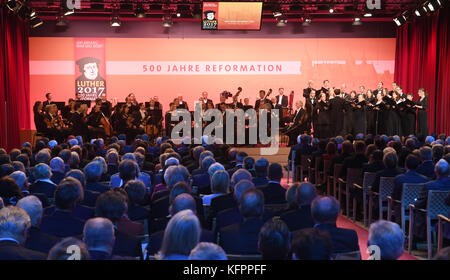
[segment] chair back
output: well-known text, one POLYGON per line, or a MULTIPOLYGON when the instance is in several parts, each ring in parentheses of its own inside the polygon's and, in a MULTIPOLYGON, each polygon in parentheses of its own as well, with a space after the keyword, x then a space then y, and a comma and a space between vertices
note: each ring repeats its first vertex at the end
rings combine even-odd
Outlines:
POLYGON ((361 255, 360 251, 351 251, 353 252, 339 253, 333 254, 332 258, 335 260, 361 260, 361 255))
POLYGON ((328 174, 331 163, 331 160, 327 159, 324 159, 323 167, 323 171, 324 173, 323 178, 327 178, 329 174, 328 174))
POLYGON ((409 209, 409 204, 414 204, 420 193, 423 189, 424 188, 424 184, 420 184, 404 183, 402 189, 402 194, 401 201, 402 206, 405 210, 409 209))
POLYGON ((362 179, 363 181, 362 174, 362 169, 360 168, 347 168, 347 174, 346 178, 347 186, 353 186, 354 183, 358 184, 362 184, 362 179))
POLYGON ((431 219, 438 219, 438 214, 447 215, 450 209, 450 205, 449 207, 445 202, 446 198, 450 195, 450 191, 440 191, 432 190, 428 192, 427 207, 427 216, 431 219))
POLYGON ((307 170, 310 165, 311 161, 311 155, 301 155, 301 166, 303 171, 307 170))
POLYGON ((344 165, 340 164, 336 164, 335 163, 333 172, 333 176, 337 181, 337 177, 338 179, 340 174, 341 173, 342 167, 344 165))
POLYGON ((370 172, 364 172, 363 185, 362 184, 363 188, 364 191, 368 191, 369 187, 372 186, 376 178, 376 173, 370 172))
POLYGON ((393 195, 392 194, 395 183, 395 178, 393 177, 382 177, 380 178, 379 193, 379 198, 380 202, 388 201, 387 200, 387 196, 393 195))
POLYGON ((261 260, 262 258, 262 256, 260 255, 243 255, 227 254, 228 261, 229 260, 261 260))
POLYGON ((281 203, 279 204, 265 204, 264 207, 265 210, 269 210, 273 212, 271 213, 274 213, 287 209, 288 204, 286 203, 281 203))

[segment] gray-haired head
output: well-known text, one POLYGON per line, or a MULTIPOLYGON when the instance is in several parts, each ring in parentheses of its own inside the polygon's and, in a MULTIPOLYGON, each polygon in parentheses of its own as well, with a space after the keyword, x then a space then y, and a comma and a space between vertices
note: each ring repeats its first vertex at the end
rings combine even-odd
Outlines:
POLYGON ((122 160, 131 160, 135 162, 136 162, 136 158, 134 154, 132 153, 127 153, 123 155, 121 159, 122 160))
POLYGON ((43 179, 50 179, 50 178, 52 175, 52 173, 49 166, 47 164, 43 163, 39 163, 34 167, 32 172, 34 177, 36 180, 43 179))
POLYGON ((200 242, 202 243, 198 243, 196 247, 192 250, 189 256, 189 260, 227 260, 227 256, 223 249, 219 246, 216 244, 208 242, 200 242))
POLYGON ((99 181, 103 173, 103 169, 102 164, 96 161, 93 161, 91 162, 85 166, 83 170, 86 177, 87 182, 95 182, 99 181))
POLYGON ((0 238, 11 238, 15 240, 20 244, 22 244, 25 242, 27 233, 31 225, 31 221, 29 216, 26 211, 16 206, 8 206, 0 209, 0 238))
POLYGON ((311 205, 311 212, 313 220, 317 223, 323 223, 321 224, 327 223, 334 224, 336 221, 339 214, 339 210, 340 208, 339 203, 334 197, 328 196, 322 196, 316 197, 313 201, 311 205))
POLYGON ((224 166, 220 163, 216 162, 212 164, 211 164, 208 169, 208 173, 210 178, 212 178, 212 177, 216 171, 223 170, 225 170, 224 166))
POLYGON ((92 218, 86 221, 83 232, 83 240, 87 246, 89 250, 102 251, 111 254, 115 243, 114 226, 112 222, 108 219, 100 217, 95 217, 97 218, 92 218))
POLYGON ((30 218, 32 227, 38 227, 41 221, 43 214, 43 207, 41 201, 37 197, 33 195, 29 195, 19 200, 16 206, 26 211, 30 218))
POLYGON ((15 180, 16 183, 22 191, 26 190, 28 186, 28 181, 27 177, 25 173, 21 171, 16 171, 12 173, 8 176, 15 180))
POLYGON ((301 183, 300 183, 296 191, 296 199, 299 206, 302 206, 311 205, 312 201, 316 198, 317 194, 315 187, 310 183, 308 182, 303 182, 301 183))
POLYGON ((234 172, 231 178, 231 185, 234 190, 236 184, 240 181, 243 180, 247 180, 251 181, 252 180, 252 176, 250 172, 248 170, 244 169, 238 169, 238 170, 234 172))
POLYGON ((179 212, 184 210, 188 210, 188 209, 196 213, 196 204, 195 200, 190 194, 186 193, 183 193, 176 196, 171 205, 169 211, 172 216, 179 212))
POLYGON ((403 253, 404 247, 404 241, 405 237, 403 232, 399 225, 390 221, 380 220, 370 225, 368 243, 369 246, 374 245, 378 246, 380 249, 380 256, 382 260, 395 260, 400 257, 403 253))
POLYGON ((255 186, 253 182, 249 180, 245 179, 240 181, 235 185, 234 194, 234 198, 238 203, 242 195, 242 193, 249 189, 254 188, 255 188, 255 186))
POLYGON ((50 162, 50 167, 53 172, 56 172, 65 173, 65 169, 64 162, 60 157, 54 157, 50 162))
POLYGON ((438 179, 439 178, 444 178, 448 176, 449 174, 449 166, 448 162, 444 159, 441 159, 436 163, 435 168, 435 173, 438 179))
POLYGON ((43 163, 48 164, 51 158, 51 154, 49 149, 42 149, 36 154, 35 159, 37 163, 43 163))
POLYGON ((13 160, 12 165, 15 171, 19 171, 26 172, 26 170, 25 166, 22 162, 18 161, 14 161, 13 160))
POLYGON ((183 181, 189 183, 190 174, 186 167, 179 165, 177 166, 171 166, 169 171, 168 174, 166 183, 169 188, 171 188, 178 182, 183 181))

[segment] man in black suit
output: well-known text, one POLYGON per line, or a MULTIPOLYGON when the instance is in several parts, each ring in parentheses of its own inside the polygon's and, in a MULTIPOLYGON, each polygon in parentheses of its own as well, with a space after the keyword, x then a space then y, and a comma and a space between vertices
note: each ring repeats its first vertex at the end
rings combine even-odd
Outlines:
MULTIPOLYGON (((98 198, 95 211, 96 216, 106 218, 110 220, 114 225, 118 222, 126 212, 127 208, 127 201, 125 196, 117 191, 111 190, 101 194, 98 198)), ((128 234, 119 230, 115 230, 115 241, 114 248, 112 254, 122 256, 143 258, 141 245, 141 241, 136 237, 128 234)))
POLYGON ((57 185, 53 182, 50 179, 52 175, 50 168, 47 164, 43 163, 38 163, 33 169, 32 173, 35 180, 33 185, 31 186, 30 191, 33 193, 42 193, 46 195, 48 196, 46 197, 52 198, 57 187, 57 185))
POLYGON ((349 168, 362 168, 364 163, 367 163, 368 160, 364 153, 365 153, 365 145, 363 141, 360 140, 355 142, 354 147, 355 154, 351 156, 344 159, 340 175, 340 178, 346 180, 347 170, 349 168))
POLYGON ((45 109, 46 106, 52 104, 53 104, 52 99, 52 94, 50 93, 46 93, 46 101, 43 102, 43 108, 45 109))
MULTIPOLYGON (((435 170, 436 180, 426 183, 423 189, 419 195, 415 204, 415 207, 421 209, 426 209, 428 198, 428 192, 436 190, 437 191, 450 191, 450 168, 448 162, 444 159, 442 159, 437 162, 435 166, 435 170)), ((420 211, 415 211, 415 219, 413 231, 415 236, 413 240, 415 244, 418 239, 424 239, 426 236, 426 215, 420 211)))
POLYGON ((330 197, 319 197, 314 200, 311 205, 311 211, 313 219, 316 224, 314 227, 322 231, 328 232, 331 238, 333 246, 333 254, 359 251, 358 237, 356 231, 349 229, 339 228, 335 225, 338 217, 340 208, 339 203, 334 197, 328 196, 330 197))
POLYGON ((303 97, 308 98, 310 97, 310 94, 313 90, 314 92, 316 91, 313 87, 313 82, 314 81, 310 80, 308 82, 308 87, 304 89, 303 90, 303 97))
POLYGON ((383 158, 383 152, 380 150, 375 150, 371 155, 368 163, 363 164, 363 175, 365 171, 366 172, 375 173, 383 169, 384 169, 383 158))
POLYGON ((395 177, 400 174, 404 173, 403 169, 397 167, 397 163, 398 159, 396 154, 392 152, 389 152, 383 155, 383 161, 385 168, 382 170, 377 172, 376 175, 372 188, 373 192, 378 192, 379 190, 380 178, 383 177, 395 177))
POLYGON ((335 97, 331 99, 330 100, 329 105, 330 103, 330 113, 332 125, 331 128, 332 136, 336 136, 341 134, 343 126, 343 118, 344 114, 343 112, 345 104, 345 99, 341 98, 341 94, 340 89, 335 89, 334 91, 335 97))
POLYGON ((243 223, 239 224, 235 224, 225 227, 220 230, 220 242, 223 249, 229 254, 259 254, 258 245, 258 235, 263 224, 262 216, 264 209, 264 196, 262 192, 253 188, 244 191, 239 202, 239 210, 244 219, 243 223))
POLYGON ((297 204, 299 205, 298 209, 292 210, 285 213, 281 215, 281 219, 286 223, 288 227, 291 232, 299 230, 305 228, 309 228, 313 227, 314 223, 311 214, 311 204, 317 195, 316 191, 312 184, 307 182, 303 182, 301 183, 297 183, 296 198, 297 204))
POLYGON ((420 155, 422 160, 422 164, 416 169, 417 173, 421 174, 431 179, 435 176, 434 171, 434 167, 435 167, 432 160, 432 150, 429 146, 424 146, 420 148, 420 155))
POLYGON ((179 103, 174 105, 178 106, 177 107, 177 109, 184 109, 189 110, 187 102, 183 101, 183 96, 181 95, 179 95, 178 98, 179 103))
POLYGON ((28 249, 22 246, 26 241, 28 231, 31 225, 30 217, 28 215, 25 210, 15 206, 8 206, 10 207, 5 207, 0 210, 0 260, 46 260, 46 254, 28 249))
POLYGON ((284 260, 288 259, 290 247, 291 234, 286 224, 281 220, 277 218, 273 218, 265 223, 261 230, 259 234, 258 245, 258 250, 261 252, 263 260, 284 260))
POLYGON ((73 134, 77 135, 81 135, 84 139, 88 131, 87 118, 84 117, 82 111, 81 103, 77 102, 76 102, 74 106, 75 111, 76 111, 73 115, 71 121, 73 123, 72 130, 73 134))
POLYGON ((285 197, 286 189, 282 187, 280 183, 283 176, 283 173, 281 165, 277 163, 273 163, 269 165, 269 169, 268 173, 269 181, 267 185, 259 188, 263 193, 265 198, 264 204, 268 204, 285 203, 286 201, 285 197))
POLYGON ((112 113, 112 106, 111 102, 107 100, 106 95, 106 93, 102 93, 101 95, 100 93, 100 98, 101 98, 99 103, 100 105, 100 109, 107 118, 110 118, 112 113))
POLYGON ((242 152, 238 152, 236 156, 236 165, 232 168, 227 170, 227 173, 228 171, 230 177, 239 169, 243 168, 243 161, 248 155, 247 153, 240 151, 242 152))
POLYGON ((214 106, 213 101, 210 99, 208 99, 208 92, 204 91, 203 93, 202 91, 202 97, 200 98, 200 102, 201 100, 204 104, 205 102, 205 105, 211 104, 213 108, 214 106))
POLYGON ((31 224, 27 239, 24 246, 28 249, 41 252, 47 254, 54 245, 60 241, 58 237, 44 233, 40 231, 39 226, 41 222, 43 214, 43 210, 41 201, 35 195, 30 195, 19 200, 16 206, 26 211, 30 218, 31 224))
POLYGON ((252 179, 252 181, 256 187, 261 186, 267 185, 268 181, 267 177, 268 173, 268 171, 269 161, 266 159, 262 157, 255 161, 255 175, 252 179))
POLYGON ((296 102, 296 109, 292 123, 288 128, 286 131, 287 131, 287 135, 289 136, 289 146, 295 145, 297 138, 298 135, 308 130, 307 123, 306 111, 303 107, 303 102, 299 100, 299 101, 296 102))
POLYGON ((102 193, 106 192, 106 191, 110 190, 110 187, 106 185, 99 183, 99 181, 102 175, 103 171, 103 169, 100 163, 95 161, 93 161, 89 163, 89 164, 85 166, 83 170, 86 177, 86 190, 91 191, 102 193))
POLYGON ((257 100, 256 100, 254 109, 257 110, 261 107, 262 110, 264 104, 269 103, 271 102, 266 98, 266 92, 264 90, 260 90, 259 93, 259 97, 261 97, 257 100))
POLYGON ((326 95, 326 100, 330 99, 329 98, 330 93, 329 80, 325 80, 323 81, 323 85, 320 90, 320 91, 316 93, 316 94, 318 93, 319 95, 315 97, 318 98, 316 97, 320 96, 320 93, 325 93, 326 95))
POLYGON ((82 196, 82 187, 79 181, 70 177, 64 179, 58 186, 55 192, 55 211, 50 215, 43 217, 40 227, 41 231, 45 233, 59 237, 79 236, 83 231, 84 221, 76 217, 72 213, 82 196))
POLYGON ((276 96, 276 104, 274 104, 276 108, 280 109, 283 108, 287 108, 288 106, 288 96, 284 95, 284 88, 279 88, 279 95, 276 96))

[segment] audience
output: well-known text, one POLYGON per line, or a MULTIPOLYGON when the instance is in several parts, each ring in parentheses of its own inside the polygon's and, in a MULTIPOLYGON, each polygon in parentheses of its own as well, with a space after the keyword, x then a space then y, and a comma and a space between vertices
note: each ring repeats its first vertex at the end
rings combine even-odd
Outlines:
POLYGON ((265 223, 261 229, 259 233, 258 244, 258 249, 262 256, 262 260, 283 260, 287 259, 290 251, 290 245, 291 235, 289 230, 287 226, 281 219, 277 218, 273 218, 265 223))
POLYGON ((316 228, 306 228, 298 231, 292 243, 292 258, 295 260, 330 260, 332 257, 333 245, 328 232, 319 230, 316 228))
POLYGON ((228 259, 226 254, 223 249, 219 246, 213 243, 207 242, 200 242, 192 249, 190 254, 189 256, 189 260, 226 260, 228 259))
POLYGON ((380 221, 373 223, 370 225, 368 241, 368 246, 376 245, 379 249, 380 255, 380 260, 396 260, 403 254, 405 237, 403 232, 398 224, 388 221, 380 220, 380 221))

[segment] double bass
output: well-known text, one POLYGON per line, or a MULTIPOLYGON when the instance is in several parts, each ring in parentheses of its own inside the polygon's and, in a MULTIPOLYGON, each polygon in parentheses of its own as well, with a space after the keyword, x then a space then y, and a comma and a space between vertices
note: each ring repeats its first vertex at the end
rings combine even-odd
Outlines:
POLYGON ((105 135, 108 137, 111 137, 113 132, 112 126, 111 125, 109 121, 102 111, 100 111, 102 116, 102 119, 101 117, 100 122, 103 127, 105 131, 105 135))

